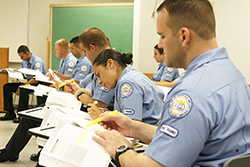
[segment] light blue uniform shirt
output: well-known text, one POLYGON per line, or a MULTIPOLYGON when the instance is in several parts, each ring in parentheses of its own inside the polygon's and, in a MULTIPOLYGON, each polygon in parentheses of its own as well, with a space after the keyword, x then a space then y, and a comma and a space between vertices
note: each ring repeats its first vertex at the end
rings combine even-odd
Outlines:
POLYGON ((92 94, 92 99, 97 100, 109 105, 110 106, 114 105, 113 104, 114 93, 114 89, 111 90, 107 88, 102 85, 99 85, 97 77, 94 75, 92 82, 91 92, 92 94))
POLYGON ((80 80, 85 78, 92 70, 92 64, 87 57, 83 56, 81 56, 77 61, 72 74, 70 78, 70 79, 74 78, 74 80, 79 82, 80 80))
POLYGON ((158 82, 162 80, 165 80, 171 82, 175 80, 175 79, 179 77, 179 73, 177 68, 168 68, 165 63, 166 62, 159 64, 157 70, 153 75, 152 79, 154 80, 152 81, 158 81, 158 82))
POLYGON ((88 74, 85 78, 80 80, 79 82, 79 86, 82 88, 91 90, 92 85, 92 81, 94 77, 94 75, 93 70, 92 72, 88 74))
MULTIPOLYGON (((26 68, 34 70, 38 70, 44 74, 48 73, 47 72, 45 64, 43 60, 39 57, 33 54, 32 55, 29 61, 22 61, 21 66, 21 68, 26 68)), ((33 78, 33 76, 27 75, 27 79, 29 79, 33 78)))
POLYGON ((115 90, 115 100, 114 109, 115 109, 123 113, 132 119, 138 120, 150 124, 155 125, 160 119, 163 103, 164 94, 162 90, 157 86, 147 77, 139 71, 135 69, 129 64, 124 70, 118 80, 115 90))
POLYGON ((64 61, 62 58, 59 65, 59 67, 58 72, 65 75, 71 75, 75 66, 75 65, 77 61, 77 59, 75 58, 76 57, 71 54, 73 53, 69 53, 65 58, 64 61))
POLYGON ((225 48, 216 48, 200 55, 193 60, 185 72, 185 74, 182 78, 169 92, 163 108, 161 123, 158 127, 157 131, 147 149, 144 153, 148 156, 162 164, 169 167, 208 166, 223 166, 224 162, 231 157, 238 156, 250 153, 250 89, 244 77, 228 57, 227 52, 225 48))

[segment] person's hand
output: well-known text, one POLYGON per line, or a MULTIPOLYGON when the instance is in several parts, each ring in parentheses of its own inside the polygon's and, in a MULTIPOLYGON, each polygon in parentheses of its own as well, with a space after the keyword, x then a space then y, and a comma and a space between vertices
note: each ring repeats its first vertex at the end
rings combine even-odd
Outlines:
POLYGON ((59 85, 63 83, 65 82, 63 82, 58 80, 54 80, 55 84, 54 84, 56 89, 59 90, 60 89, 59 85))
POLYGON ((48 80, 52 80, 53 79, 52 75, 48 72, 44 75, 50 79, 48 80))
POLYGON ((124 136, 129 137, 133 137, 132 135, 133 125, 135 121, 134 121, 125 115, 121 113, 113 115, 105 115, 109 112, 105 112, 105 113, 100 115, 101 118, 102 116, 102 122, 99 124, 102 126, 106 129, 110 130, 113 129, 118 131, 122 133, 124 136))
POLYGON ((98 118, 100 114, 104 113, 104 111, 100 109, 99 108, 96 104, 89 103, 89 104, 87 105, 91 107, 87 109, 89 116, 93 119, 97 119, 98 118))
POLYGON ((20 95, 20 89, 19 87, 15 93, 16 95, 20 95))
POLYGON ((60 78, 64 77, 62 76, 64 75, 55 70, 52 71, 56 74, 54 75, 56 75, 60 78))
POLYGON ((122 145, 126 145, 130 147, 134 146, 133 145, 132 142, 128 141, 123 135, 115 130, 109 130, 105 131, 101 130, 98 130, 94 132, 99 136, 93 136, 92 139, 104 147, 105 149, 112 158, 115 159, 115 154, 118 147, 118 146, 122 145))
POLYGON ((77 83, 73 82, 70 82, 66 81, 67 84, 64 86, 68 88, 66 89, 73 94, 75 94, 75 98, 77 94, 75 93, 83 89, 84 91, 84 89, 80 87, 77 83))

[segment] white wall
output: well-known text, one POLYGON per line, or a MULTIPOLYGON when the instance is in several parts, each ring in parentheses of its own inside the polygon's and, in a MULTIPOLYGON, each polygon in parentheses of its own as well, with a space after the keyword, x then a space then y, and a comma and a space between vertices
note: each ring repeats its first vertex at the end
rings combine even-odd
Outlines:
MULTIPOLYGON (((250 22, 249 15, 250 17, 250 9, 249 11, 250 4, 250 0, 211 0, 214 4, 214 8, 217 24, 217 38, 219 47, 226 47, 228 51, 230 57, 234 63, 247 79, 248 83, 250 83, 250 44, 249 40, 250 36, 249 32, 250 22)), ((134 43, 134 53, 138 58, 138 62, 135 63, 139 70, 143 72, 154 72, 157 65, 152 63, 156 62, 152 59, 153 51, 153 47, 158 41, 158 36, 156 33, 156 19, 151 17, 155 1, 149 0, 135 0, 135 6, 140 6, 140 8, 135 8, 135 17, 140 17, 140 20, 138 24, 139 28, 137 27, 134 32, 138 32, 133 36, 136 36, 134 43)))
POLYGON ((214 0, 214 7, 215 15, 217 23, 217 37, 218 43, 220 47, 226 47, 230 58, 238 68, 243 74, 250 84, 250 41, 249 42, 250 36, 249 30, 250 24, 250 18, 249 20, 250 12, 249 8, 250 6, 250 0, 214 0))
POLYGON ((26 0, 7 0, 9 1, 4 0, 0 0, 0 24, 1 22, 0 31, 0 47, 9 47, 9 60, 11 61, 20 62, 19 56, 17 54, 17 49, 19 45, 23 44, 27 44, 27 40, 28 12, 28 1, 26 0))

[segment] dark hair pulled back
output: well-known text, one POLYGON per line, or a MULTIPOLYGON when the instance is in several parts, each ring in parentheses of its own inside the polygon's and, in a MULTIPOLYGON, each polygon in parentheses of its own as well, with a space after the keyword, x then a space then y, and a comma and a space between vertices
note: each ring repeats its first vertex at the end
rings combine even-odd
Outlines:
POLYGON ((103 51, 97 56, 97 57, 93 63, 93 65, 97 66, 99 65, 106 66, 107 64, 108 59, 111 59, 115 61, 118 65, 122 67, 126 67, 128 63, 129 64, 132 64, 133 62, 132 57, 133 59, 133 55, 130 53, 125 53, 121 54, 119 51, 112 49, 107 49, 103 51))

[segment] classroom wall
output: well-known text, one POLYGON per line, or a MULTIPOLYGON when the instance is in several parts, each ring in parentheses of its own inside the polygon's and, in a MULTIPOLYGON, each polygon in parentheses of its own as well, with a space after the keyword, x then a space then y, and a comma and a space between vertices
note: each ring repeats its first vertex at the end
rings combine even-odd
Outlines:
MULTIPOLYGON (((250 1, 248 0, 210 0, 213 2, 214 8, 217 24, 216 28, 217 34, 217 38, 219 47, 226 47, 229 53, 229 57, 243 74, 245 77, 248 83, 250 83, 250 46, 248 29, 250 26, 250 9, 249 11, 250 1)), ((135 8, 134 6, 135 22, 137 19, 137 26, 134 31, 135 32, 134 36, 133 53, 137 56, 135 66, 137 66, 140 71, 149 73, 154 71, 157 65, 152 63, 154 63, 153 54, 153 46, 157 43, 159 38, 156 32, 156 19, 153 17, 151 17, 154 6, 155 0, 135 0, 134 2, 135 8)), ((157 2, 161 3, 162 1, 157 2)))
MULTIPOLYGON (((158 41, 158 36, 156 33, 156 18, 151 17, 156 0, 77 0, 7 0, 0 0, 0 22, 5 25, 0 27, 1 34, 0 37, 0 46, 7 46, 6 42, 9 36, 9 41, 16 42, 20 39, 26 41, 32 52, 41 57, 45 60, 46 56, 46 38, 49 34, 49 4, 61 4, 84 3, 125 2, 134 2, 135 8, 134 15, 134 33, 133 37, 134 42, 133 46, 134 62, 134 66, 142 72, 153 73, 157 67, 157 64, 153 58, 153 47, 158 41), (21 22, 21 17, 24 21, 21 22)), ((250 12, 248 8, 250 5, 250 0, 210 0, 214 3, 214 7, 217 24, 217 36, 219 47, 225 46, 228 50, 229 56, 246 78, 249 84, 250 82, 250 69, 249 65, 250 59, 250 43, 248 40, 248 28, 250 24, 249 16, 250 12)), ((16 55, 16 48, 14 48, 14 55, 16 55)), ((158 0, 158 4, 162 2, 162 0, 158 0)))

